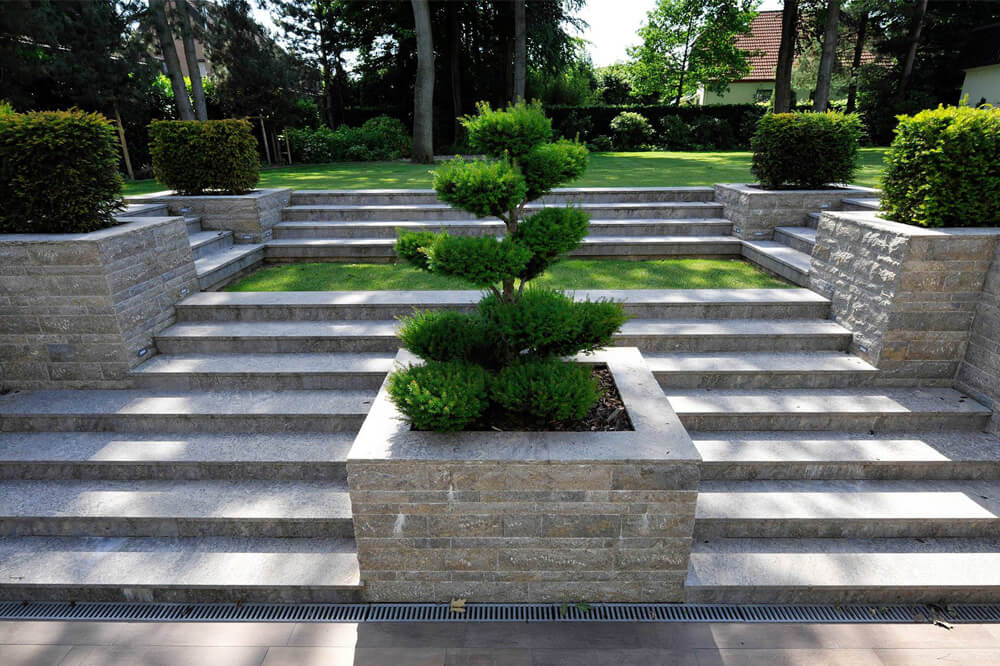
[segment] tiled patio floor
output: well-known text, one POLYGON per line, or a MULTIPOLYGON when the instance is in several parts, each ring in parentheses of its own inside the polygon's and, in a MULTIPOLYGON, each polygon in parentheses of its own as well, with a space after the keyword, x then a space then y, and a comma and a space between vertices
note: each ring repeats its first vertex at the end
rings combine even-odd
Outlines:
POLYGON ((450 665, 643 666, 654 664, 693 666, 874 665, 973 664, 977 666, 1000 664, 1000 625, 959 625, 951 629, 922 625, 575 624, 248 624, 0 622, 0 665, 121 666, 127 665, 230 666, 450 665))

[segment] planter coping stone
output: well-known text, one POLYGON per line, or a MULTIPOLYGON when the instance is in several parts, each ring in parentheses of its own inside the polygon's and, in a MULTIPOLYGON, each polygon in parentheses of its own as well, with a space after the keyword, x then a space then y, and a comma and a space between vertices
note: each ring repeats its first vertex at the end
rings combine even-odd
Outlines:
POLYGON ((904 236, 913 237, 942 238, 959 236, 974 237, 1000 235, 1000 227, 955 227, 931 228, 897 222, 883 218, 879 211, 824 211, 823 216, 849 221, 872 229, 894 233, 904 236))

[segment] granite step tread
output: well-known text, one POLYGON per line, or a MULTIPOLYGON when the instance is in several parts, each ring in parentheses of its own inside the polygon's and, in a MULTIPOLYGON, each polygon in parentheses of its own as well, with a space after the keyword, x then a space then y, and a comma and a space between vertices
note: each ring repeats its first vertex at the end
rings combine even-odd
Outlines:
POLYGON ((879 210, 880 204, 880 199, 876 197, 856 197, 854 198, 846 198, 841 201, 842 207, 849 209, 875 210, 875 211, 879 210))
POLYGON ((780 232, 806 242, 811 243, 815 243, 817 233, 817 229, 804 226, 782 226, 774 228, 776 232, 780 232))
POLYGON ((776 241, 742 241, 744 246, 795 270, 806 274, 810 272, 811 257, 807 254, 776 241))
POLYGON ((710 373, 714 374, 779 373, 877 373, 879 370, 862 359, 844 352, 828 351, 813 352, 728 352, 706 353, 643 353, 648 365, 654 373, 675 374, 689 374, 710 373))
POLYGON ((1000 540, 994 538, 800 539, 721 539, 694 541, 686 584, 688 602, 765 603, 792 603, 995 602, 1000 594, 1000 540))
MULTIPOLYGON (((621 244, 645 246, 656 244, 682 244, 721 243, 737 247, 741 246, 741 241, 733 237, 720 235, 706 236, 679 235, 673 236, 619 236, 603 234, 585 237, 579 244, 584 247, 590 245, 621 244)), ((393 238, 296 238, 292 239, 280 239, 268 241, 265 245, 270 248, 292 247, 296 246, 329 247, 346 246, 392 248, 397 241, 393 238)))
MULTIPOLYGON (((427 211, 449 211, 455 209, 448 203, 423 203, 421 204, 296 204, 288 206, 283 210, 291 212, 308 210, 322 212, 336 212, 371 211, 384 212, 388 214, 427 211)), ((712 201, 670 201, 651 202, 617 202, 601 203, 583 202, 575 205, 581 209, 598 211, 618 208, 635 210, 665 208, 722 209, 722 204, 712 201)), ((536 203, 528 203, 524 210, 535 210, 556 204, 536 203)))
POLYGON ((353 538, 303 538, 295 539, 202 537, 180 538, 132 537, 0 537, 0 592, 9 597, 31 600, 190 601, 269 602, 292 601, 353 601, 361 585, 357 557, 353 538))
POLYGON ((691 432, 691 437, 702 458, 702 479, 866 479, 1000 478, 1000 439, 987 433, 965 432, 871 434, 846 432, 803 433, 799 432, 737 432, 691 432))
POLYGON ((219 353, 215 354, 173 354, 156 356, 132 371, 132 375, 173 374, 206 374, 229 375, 269 374, 293 374, 298 373, 321 374, 358 373, 384 375, 392 368, 394 353, 219 353))
MULTIPOLYGON (((695 192, 709 194, 714 194, 714 188, 710 186, 611 186, 609 187, 574 187, 554 188, 550 193, 559 195, 564 194, 591 193, 654 193, 695 192)), ((423 194, 436 197, 436 191, 430 188, 381 188, 377 189, 308 189, 294 190, 291 196, 342 195, 368 195, 423 194)))
MULTIPOLYGON (((496 227, 499 231, 504 225, 503 221, 470 217, 466 219, 456 219, 433 221, 393 220, 361 220, 357 221, 343 220, 285 220, 274 225, 274 230, 289 229, 308 229, 313 228, 322 229, 327 228, 332 229, 355 228, 363 229, 404 228, 435 230, 442 228, 470 226, 496 227)), ((616 227, 626 227, 638 225, 662 225, 665 229, 690 224, 701 226, 714 225, 727 228, 733 224, 729 219, 708 217, 710 218, 674 218, 604 219, 592 218, 589 224, 616 227)))
POLYGON ((194 250, 226 238, 232 237, 233 231, 219 231, 211 230, 209 231, 201 231, 188 234, 189 242, 192 250, 194 250))
POLYGON ((256 252, 263 251, 264 244, 240 244, 225 249, 218 252, 212 253, 195 260, 196 271, 199 277, 203 277, 230 264, 256 252))

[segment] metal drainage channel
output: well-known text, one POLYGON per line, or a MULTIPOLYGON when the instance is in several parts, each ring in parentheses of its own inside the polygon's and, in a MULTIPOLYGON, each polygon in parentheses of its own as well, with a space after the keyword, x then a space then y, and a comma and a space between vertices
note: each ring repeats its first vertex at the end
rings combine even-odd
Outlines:
POLYGON ((1000 623, 1000 605, 960 605, 941 607, 918 604, 889 606, 668 604, 644 603, 570 604, 533 604, 468 603, 464 613, 453 612, 449 604, 288 604, 69 602, 12 602, 0 602, 0 620, 116 621, 135 622, 336 622, 359 623, 410 622, 540 622, 642 622, 665 623, 683 622, 748 623, 927 623, 938 621, 949 623, 1000 623))

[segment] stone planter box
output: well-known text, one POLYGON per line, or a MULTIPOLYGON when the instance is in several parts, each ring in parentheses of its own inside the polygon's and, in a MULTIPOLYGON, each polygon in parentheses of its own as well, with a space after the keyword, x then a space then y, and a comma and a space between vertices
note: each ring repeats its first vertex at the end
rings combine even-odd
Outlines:
MULTIPOLYGON (((884 385, 953 387, 967 347, 989 273, 1000 244, 1000 229, 986 228, 930 229, 883 220, 875 211, 855 212, 826 212, 821 216, 811 261, 810 288, 831 299, 831 317, 855 334, 850 350, 882 370, 877 381, 884 385)), ((996 346, 997 334, 986 333, 991 310, 985 301, 981 312, 980 339, 984 348, 996 346)), ((980 379, 990 362, 980 364, 980 379)), ((995 386, 1000 382, 1000 376, 992 378, 995 386)))
POLYGON ((775 226, 803 226, 808 213, 838 208, 844 198, 873 197, 879 192, 871 188, 853 186, 836 189, 812 190, 766 190, 751 184, 715 184, 716 200, 724 205, 724 217, 733 222, 733 235, 743 240, 772 240, 775 226))
MULTIPOLYGON (((635 429, 628 432, 465 432, 449 434, 413 431, 382 387, 348 455, 347 467, 359 561, 367 599, 380 602, 447 601, 456 597, 485 602, 636 601, 683 602, 698 486, 700 457, 637 348, 618 348, 579 358, 582 363, 605 364, 612 372, 635 429)), ((401 349, 395 362, 405 366, 418 359, 401 349)))
POLYGON ((128 388, 128 371, 155 352, 151 336, 175 322, 174 303, 200 289, 185 225, 182 217, 138 217, 129 223, 86 234, 0 234, 0 387, 7 389, 84 388, 128 388))
POLYGON ((200 216, 202 229, 210 230, 232 231, 234 243, 261 243, 271 239, 273 226, 280 221, 282 209, 289 204, 292 189, 288 188, 261 189, 242 195, 211 195, 187 196, 165 193, 160 193, 128 198, 131 203, 166 203, 171 215, 200 216))

